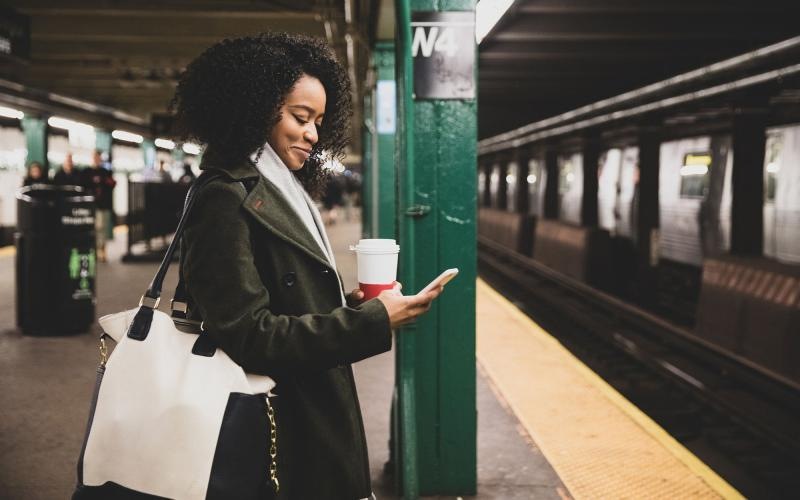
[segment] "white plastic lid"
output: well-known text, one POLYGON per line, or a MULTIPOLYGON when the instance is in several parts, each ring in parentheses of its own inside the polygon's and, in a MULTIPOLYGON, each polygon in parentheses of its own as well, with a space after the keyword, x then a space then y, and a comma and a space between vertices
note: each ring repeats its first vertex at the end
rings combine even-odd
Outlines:
POLYGON ((361 239, 356 246, 350 246, 351 250, 361 253, 399 253, 400 248, 394 239, 361 239))

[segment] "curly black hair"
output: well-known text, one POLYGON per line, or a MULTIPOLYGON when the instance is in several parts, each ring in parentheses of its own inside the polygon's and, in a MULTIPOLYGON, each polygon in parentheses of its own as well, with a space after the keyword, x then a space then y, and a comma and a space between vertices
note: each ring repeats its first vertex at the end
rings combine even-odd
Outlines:
POLYGON ((294 173, 312 196, 319 197, 329 176, 322 166, 328 157, 341 159, 348 140, 352 110, 350 82, 346 72, 338 62, 325 41, 304 35, 266 32, 258 35, 224 40, 210 47, 188 65, 180 78, 170 106, 175 115, 174 131, 182 140, 202 143, 233 164, 248 159, 255 153, 260 156, 271 128, 280 120, 280 109, 287 95, 303 74, 318 78, 326 91, 325 119, 318 131, 319 139, 302 168, 294 173))

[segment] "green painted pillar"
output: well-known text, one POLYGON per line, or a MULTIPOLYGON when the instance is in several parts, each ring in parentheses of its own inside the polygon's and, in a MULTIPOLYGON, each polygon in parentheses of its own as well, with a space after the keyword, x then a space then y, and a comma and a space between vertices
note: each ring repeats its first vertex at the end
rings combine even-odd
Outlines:
POLYGON ((46 178, 48 172, 49 166, 47 158, 48 149, 47 126, 47 119, 43 118, 25 115, 22 120, 22 128, 25 135, 27 154, 25 162, 26 167, 32 162, 39 162, 43 168, 43 172, 46 178))
POLYGON ((378 42, 374 52, 377 75, 377 82, 374 97, 374 107, 376 112, 373 160, 378 175, 373 184, 376 198, 373 225, 377 238, 397 238, 396 215, 397 204, 396 187, 395 145, 397 129, 397 87, 395 79, 395 46, 393 42, 378 42))
POLYGON ((178 146, 175 146, 171 152, 171 156, 174 163, 183 163, 185 156, 185 154, 182 149, 178 146))
POLYGON ((101 129, 96 128, 95 131, 96 139, 96 143, 95 148, 99 150, 106 155, 108 161, 111 161, 112 139, 111 132, 101 129))
POLYGON ((395 71, 394 42, 377 42, 373 52, 373 64, 377 77, 376 86, 365 97, 365 109, 369 115, 364 127, 363 141, 364 147, 364 172, 363 195, 364 205, 362 221, 364 237, 381 238, 396 238, 397 231, 396 206, 395 146, 397 126, 397 88, 395 80, 395 71))
POLYGON ((397 421, 395 456, 405 499, 424 495, 468 495, 476 493, 476 384, 475 341, 477 166, 477 103, 474 25, 474 1, 396 0, 398 29, 398 157, 396 161, 399 187, 398 222, 401 249, 400 276, 406 294, 415 293, 442 271, 456 266, 461 272, 423 317, 397 334, 397 421))
POLYGON ((141 148, 143 155, 144 160, 145 170, 149 169, 153 169, 155 165, 156 151, 155 145, 153 139, 145 138, 141 144, 141 148))
POLYGON ((362 128, 362 184, 361 188, 362 210, 362 238, 374 238, 375 231, 372 224, 374 209, 374 202, 375 198, 373 186, 373 180, 377 175, 373 164, 374 136, 374 110, 373 105, 374 89, 365 89, 363 106, 365 119, 362 128))

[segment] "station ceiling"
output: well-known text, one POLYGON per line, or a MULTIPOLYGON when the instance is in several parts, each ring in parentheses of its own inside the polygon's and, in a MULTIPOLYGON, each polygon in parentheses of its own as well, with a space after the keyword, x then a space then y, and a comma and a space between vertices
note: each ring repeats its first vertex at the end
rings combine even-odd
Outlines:
MULTIPOLYGON (((367 69, 369 40, 374 37, 375 0, 83 0, 69 1, 9 0, 3 4, 30 18, 30 54, 28 60, 12 65, 4 63, 1 76, 30 87, 115 108, 148 121, 152 115, 165 114, 181 70, 207 47, 224 38, 252 34, 272 30, 304 33, 327 39, 351 72, 356 84, 363 83, 367 69)), ((357 115, 353 122, 360 123, 357 115)))
POLYGON ((800 2, 796 0, 517 0, 479 48, 479 137, 484 138, 606 98, 800 34, 800 2))
MULTIPOLYGON (((800 34, 800 0, 516 0, 511 8, 479 46, 479 138, 483 138, 611 96, 800 34)), ((76 0, 72 1, 10 0, 3 4, 31 18, 30 58, 22 63, 0 65, 0 77, 35 88, 116 108, 149 122, 150 116, 165 113, 180 70, 203 49, 222 38, 271 30, 301 32, 327 38, 349 68, 356 83, 356 103, 360 103, 363 88, 368 79, 369 48, 375 39, 394 38, 393 0, 76 0)), ((356 152, 362 117, 358 110, 353 120, 356 152)))

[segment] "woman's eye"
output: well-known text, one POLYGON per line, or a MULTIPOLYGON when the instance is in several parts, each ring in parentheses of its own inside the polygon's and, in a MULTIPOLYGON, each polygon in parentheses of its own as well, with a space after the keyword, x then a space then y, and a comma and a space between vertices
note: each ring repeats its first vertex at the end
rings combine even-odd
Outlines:
POLYGON ((308 123, 308 120, 304 120, 304 119, 296 115, 293 115, 298 122, 303 125, 308 123))

